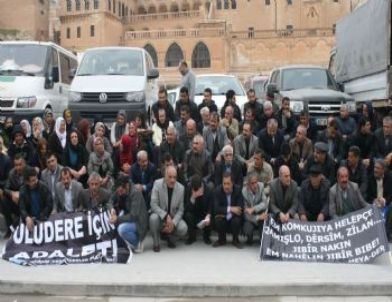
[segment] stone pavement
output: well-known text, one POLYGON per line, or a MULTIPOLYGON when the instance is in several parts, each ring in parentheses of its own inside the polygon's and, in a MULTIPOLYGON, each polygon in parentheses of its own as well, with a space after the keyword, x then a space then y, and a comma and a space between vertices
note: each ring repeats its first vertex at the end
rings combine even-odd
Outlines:
MULTIPOLYGON (((255 246, 239 250, 230 245, 215 249, 200 242, 190 246, 179 243, 177 249, 169 250, 164 244, 160 253, 152 252, 152 241, 147 237, 145 253, 134 255, 133 264, 98 264, 54 266, 23 267, 0 260, 0 294, 74 296, 119 297, 149 297, 152 302, 154 297, 265 297, 274 297, 271 301, 344 301, 342 300, 322 300, 306 299, 307 296, 319 297, 364 296, 379 296, 364 301, 375 301, 379 298, 384 302, 387 296, 392 296, 392 266, 385 264, 358 265, 281 262, 260 262, 259 257, 259 248, 255 246), (275 300, 279 297, 291 296, 293 300, 275 300)), ((184 300, 168 300, 155 300, 157 301, 182 301, 184 300)), ((120 300, 98 300, 103 301, 122 301, 120 300)))

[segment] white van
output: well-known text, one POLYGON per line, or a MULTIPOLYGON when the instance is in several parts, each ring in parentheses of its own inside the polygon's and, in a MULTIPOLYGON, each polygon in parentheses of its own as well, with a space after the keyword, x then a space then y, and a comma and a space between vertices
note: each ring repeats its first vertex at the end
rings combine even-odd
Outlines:
POLYGON ((17 41, 8 41, 6 42, 0 42, 0 118, 3 119, 7 116, 13 116, 15 120, 28 119, 38 116, 42 117, 45 110, 49 108, 57 115, 61 115, 67 107, 68 95, 70 81, 69 74, 71 69, 77 68, 77 59, 75 55, 69 51, 51 42, 17 41))
POLYGON ((81 61, 72 83, 69 95, 69 102, 68 106, 76 120, 82 118, 86 118, 90 120, 99 120, 109 124, 114 121, 119 110, 122 109, 126 111, 128 121, 134 118, 137 113, 145 113, 148 120, 150 113, 152 104, 157 100, 158 88, 157 78, 159 77, 159 72, 153 64, 152 58, 143 48, 125 47, 102 47, 85 50, 81 61))

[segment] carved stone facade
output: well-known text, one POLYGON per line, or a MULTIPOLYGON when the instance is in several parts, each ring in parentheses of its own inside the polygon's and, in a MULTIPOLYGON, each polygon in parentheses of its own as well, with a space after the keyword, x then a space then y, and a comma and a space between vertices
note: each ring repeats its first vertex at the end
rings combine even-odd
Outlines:
MULTIPOLYGON (((176 66, 181 57, 188 61, 196 73, 224 72, 244 76, 254 73, 266 73, 274 67, 287 64, 310 64, 327 65, 329 57, 329 53, 334 43, 334 24, 363 0, 59 0, 55 9, 51 9, 51 33, 57 32, 61 45, 80 53, 90 47, 119 45, 145 47, 152 55, 166 82, 177 82, 179 78, 176 66)), ((22 0, 14 0, 9 2, 21 2, 22 0)), ((33 0, 23 0, 26 3, 33 0)), ((45 3, 49 0, 41 0, 45 3)))

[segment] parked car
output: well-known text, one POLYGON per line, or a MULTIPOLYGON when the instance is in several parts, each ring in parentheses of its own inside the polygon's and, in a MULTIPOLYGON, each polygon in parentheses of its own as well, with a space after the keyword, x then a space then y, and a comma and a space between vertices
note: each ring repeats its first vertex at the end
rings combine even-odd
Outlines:
POLYGON ((51 108, 57 116, 62 114, 67 107, 69 84, 70 86, 69 71, 77 67, 77 57, 69 51, 51 42, 17 41, 8 41, 0 43, 0 116, 2 120, 7 116, 13 116, 16 121, 23 119, 31 119, 37 116, 43 116, 45 110, 51 108))
POLYGON ((268 81, 268 76, 257 75, 249 77, 244 84, 244 88, 245 88, 247 92, 249 89, 254 89, 257 97, 260 101, 264 99, 265 98, 266 90, 266 85, 268 81))
POLYGON ((145 113, 148 119, 150 118, 151 106, 157 100, 158 88, 157 79, 159 76, 159 72, 154 65, 151 56, 143 48, 125 47, 103 47, 97 48, 89 49, 84 52, 82 60, 72 82, 71 89, 69 96, 69 109, 75 112, 75 119, 86 118, 92 120, 98 118, 106 123, 110 123, 114 121, 119 110, 122 109, 126 111, 128 120, 134 118, 136 114, 141 112, 145 113))
POLYGON ((291 100, 290 104, 291 108, 295 114, 299 114, 303 109, 308 110, 312 118, 314 118, 317 125, 322 127, 327 125, 327 119, 329 115, 337 115, 342 104, 347 104, 351 113, 355 113, 355 103, 353 98, 347 94, 341 92, 333 77, 327 69, 319 66, 303 65, 290 65, 288 66, 283 66, 272 71, 268 81, 267 90, 267 94, 274 97, 276 103, 280 105, 282 98, 287 96, 291 100))

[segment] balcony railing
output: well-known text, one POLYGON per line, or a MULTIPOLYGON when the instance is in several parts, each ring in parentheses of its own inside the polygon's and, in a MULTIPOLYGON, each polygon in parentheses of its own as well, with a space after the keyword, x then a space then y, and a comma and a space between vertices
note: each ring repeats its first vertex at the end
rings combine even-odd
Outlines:
POLYGON ((205 28, 200 29, 194 28, 190 29, 186 29, 164 30, 137 31, 129 31, 125 33, 125 40, 129 40, 152 39, 166 39, 184 37, 184 38, 205 37, 219 37, 225 35, 225 29, 219 29, 215 28, 211 29, 205 28))
POLYGON ((154 21, 161 21, 173 19, 188 18, 196 18, 200 16, 200 11, 198 10, 195 10, 191 11, 174 12, 160 13, 148 14, 132 15, 124 17, 124 21, 131 23, 137 22, 154 21))
POLYGON ((266 30, 246 31, 242 31, 230 32, 230 37, 233 39, 260 39, 283 38, 291 38, 312 37, 333 36, 334 34, 332 28, 321 28, 317 29, 311 29, 289 30, 291 29, 283 30, 266 30))

